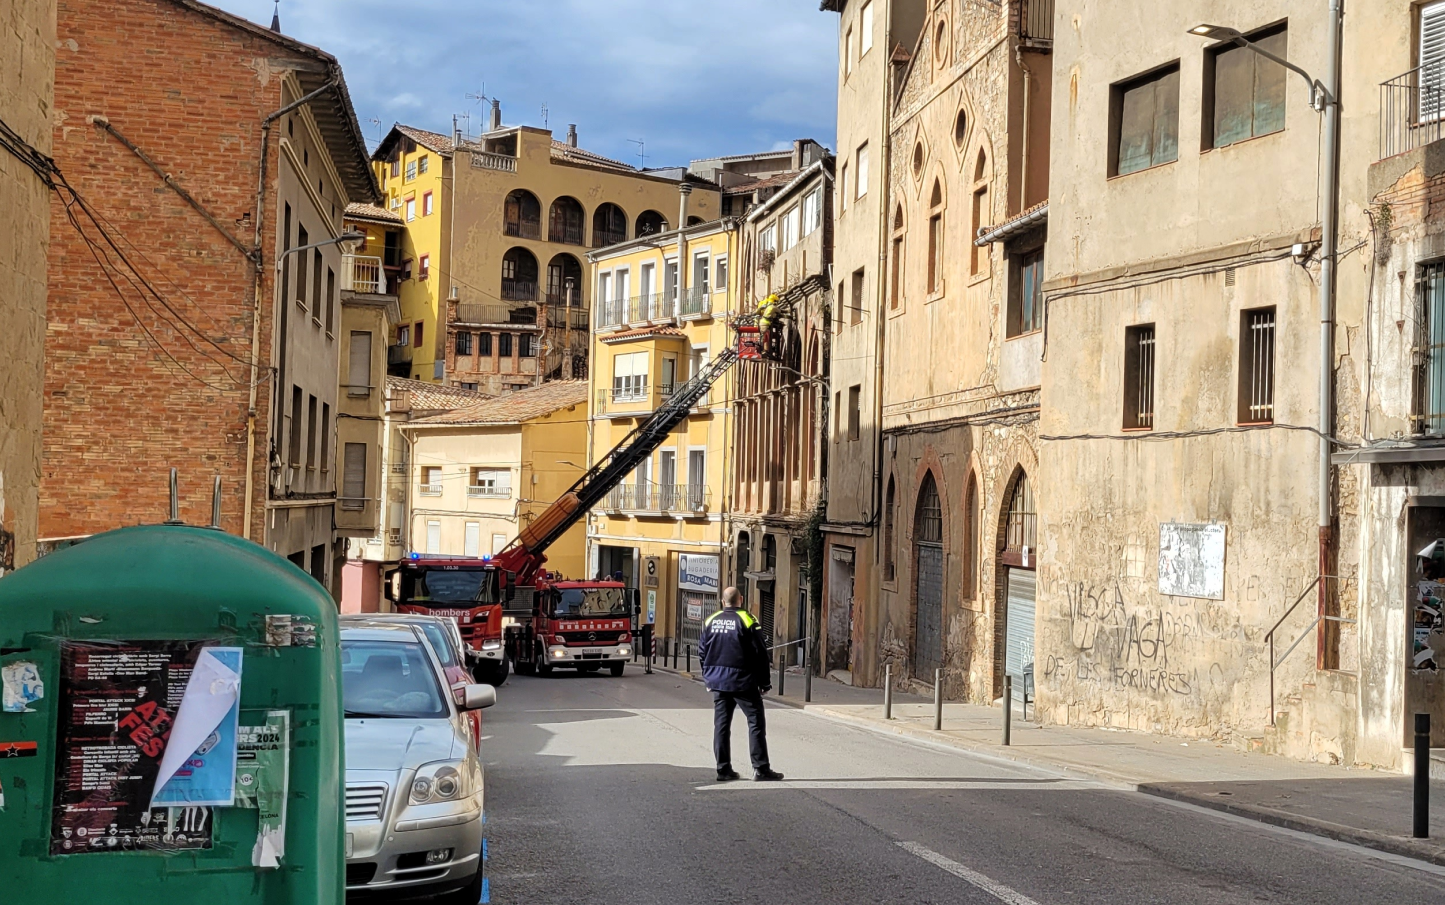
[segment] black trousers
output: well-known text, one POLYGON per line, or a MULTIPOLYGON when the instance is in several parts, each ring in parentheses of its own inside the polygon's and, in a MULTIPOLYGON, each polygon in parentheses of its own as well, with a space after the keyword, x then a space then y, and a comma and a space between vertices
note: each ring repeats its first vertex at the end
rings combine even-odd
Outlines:
POLYGON ((731 729, 735 706, 741 708, 747 720, 750 752, 752 765, 755 771, 769 769, 770 765, 766 739, 765 713, 761 692, 755 689, 751 691, 734 693, 714 691, 714 750, 718 771, 731 769, 731 729))

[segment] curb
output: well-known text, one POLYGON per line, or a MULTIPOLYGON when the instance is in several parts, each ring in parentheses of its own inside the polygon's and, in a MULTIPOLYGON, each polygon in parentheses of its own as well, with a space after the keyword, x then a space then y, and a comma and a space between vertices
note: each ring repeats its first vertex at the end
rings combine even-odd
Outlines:
MULTIPOLYGON (((893 725, 831 709, 826 705, 769 697, 770 702, 878 733, 1020 763, 1076 778, 1100 781, 1153 797, 1176 801, 1249 819, 1262 823, 1364 847, 1445 867, 1445 851, 1417 842, 1409 837, 1398 837, 1258 807, 1180 791, 1155 782, 1141 782, 1136 778, 1102 769, 1062 764, 1056 761, 997 745, 985 744, 935 733, 896 721, 893 725)), ((658 665, 653 670, 700 682, 700 678, 692 673, 658 665)))

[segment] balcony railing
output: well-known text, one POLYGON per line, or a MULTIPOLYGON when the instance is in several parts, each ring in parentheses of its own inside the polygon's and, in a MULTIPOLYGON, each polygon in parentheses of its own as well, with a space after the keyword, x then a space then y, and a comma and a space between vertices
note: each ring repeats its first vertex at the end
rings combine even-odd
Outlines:
POLYGON ((341 290, 370 294, 386 294, 386 280, 382 265, 382 260, 379 256, 343 255, 342 280, 341 290))
POLYGON ((419 485, 419 494, 425 496, 440 496, 443 490, 442 485, 438 483, 423 483, 419 485))
POLYGON ((471 155, 471 166, 475 168, 488 169, 516 173, 516 158, 509 156, 489 152, 473 151, 471 155))
POLYGON ((467 489, 467 497, 472 498, 497 499, 505 499, 511 496, 511 486, 475 485, 469 485, 467 489))
POLYGON ((1445 137, 1445 60, 1439 60, 1416 68, 1381 84, 1380 113, 1380 140, 1379 157, 1383 159, 1426 145, 1445 137))
POLYGON ((678 306, 679 317, 702 316, 711 315, 711 291, 702 287, 691 287, 683 293, 678 306))
POLYGON ((456 323, 469 324, 535 324, 537 319, 536 307, 524 306, 494 305, 474 303, 458 304, 456 323))
POLYGON ((604 300, 597 303, 597 327, 602 328, 616 327, 632 324, 639 324, 670 319, 675 316, 676 308, 675 294, 669 295, 654 293, 623 299, 604 300))
POLYGON ((593 242, 591 247, 598 248, 607 247, 622 242, 626 240, 626 230, 608 230, 594 229, 593 242))
POLYGON ((537 299, 538 284, 534 281, 527 281, 503 279, 501 286, 501 296, 503 300, 514 301, 532 301, 537 299))
POLYGON ((589 326, 589 315, 586 308, 567 308, 564 300, 556 299, 553 294, 548 294, 549 309, 547 315, 547 327, 555 329, 562 329, 567 326, 574 330, 587 330, 589 326))
POLYGON ((388 346, 388 365, 409 364, 413 361, 412 346, 408 343, 399 343, 388 346))
POLYGON ((1027 41, 1036 42, 1053 42, 1053 24, 1055 9, 1055 0, 1024 0, 1019 23, 1020 37, 1027 41))
POLYGON ((710 489, 704 485, 686 484, 659 484, 651 482, 633 482, 619 485, 609 493, 606 504, 608 510, 619 511, 694 514, 701 514, 708 511, 710 504, 710 489))

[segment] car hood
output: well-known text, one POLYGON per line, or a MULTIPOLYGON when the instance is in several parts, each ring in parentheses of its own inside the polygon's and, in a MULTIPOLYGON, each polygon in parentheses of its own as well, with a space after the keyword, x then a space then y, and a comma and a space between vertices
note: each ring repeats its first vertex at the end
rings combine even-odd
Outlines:
POLYGON ((449 719, 424 719, 349 718, 345 722, 345 761, 347 769, 388 771, 392 772, 411 769, 429 762, 460 757, 466 743, 464 738, 458 738, 457 729, 449 719))

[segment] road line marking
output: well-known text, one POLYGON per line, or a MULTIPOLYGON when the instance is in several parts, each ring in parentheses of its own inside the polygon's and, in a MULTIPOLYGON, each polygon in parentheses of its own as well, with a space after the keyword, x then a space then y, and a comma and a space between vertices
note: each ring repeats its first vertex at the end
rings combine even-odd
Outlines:
POLYGON ((918 779, 914 780, 796 780, 765 784, 738 782, 702 784, 694 788, 698 791, 733 791, 737 792, 756 791, 797 790, 953 790, 986 791, 1095 791, 1101 788, 1100 784, 1080 781, 1054 780, 1046 782, 964 781, 918 779))
POLYGON ((965 866, 914 842, 900 841, 896 843, 899 847, 986 892, 998 899, 1011 905, 1040 905, 1036 901, 965 866))

